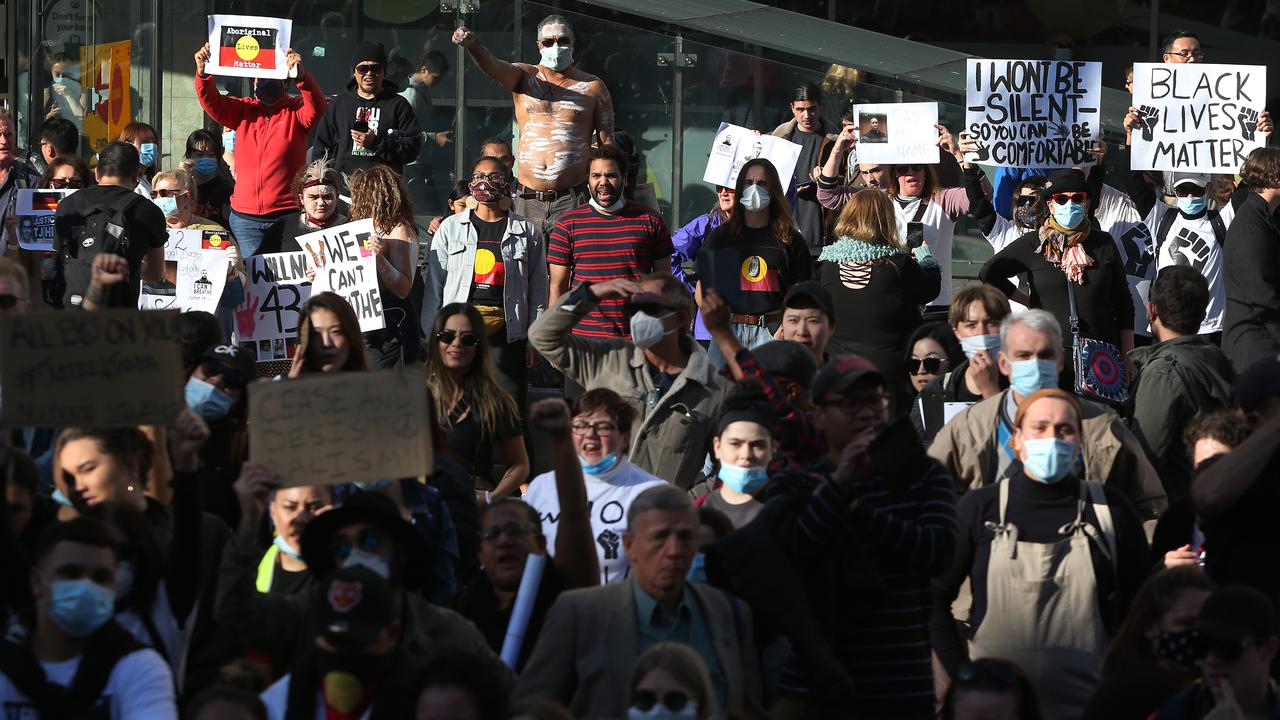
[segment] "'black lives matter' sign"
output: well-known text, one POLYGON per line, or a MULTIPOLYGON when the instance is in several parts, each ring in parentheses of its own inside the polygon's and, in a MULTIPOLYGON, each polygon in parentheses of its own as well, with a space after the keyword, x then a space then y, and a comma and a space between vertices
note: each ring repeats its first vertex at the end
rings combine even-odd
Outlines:
POLYGON ((1215 173, 1236 173, 1249 153, 1266 143, 1266 136, 1257 129, 1266 101, 1266 66, 1211 64, 1159 64, 1139 63, 1134 66, 1133 103, 1140 122, 1131 132, 1131 169, 1136 170, 1181 171, 1215 173))
POLYGON ((1102 83, 1100 63, 1072 61, 996 60, 970 58, 967 62, 967 78, 965 130, 979 148, 969 159, 982 164, 1011 167, 1067 167, 1093 164, 1092 142, 1101 136, 1099 113, 1102 83))

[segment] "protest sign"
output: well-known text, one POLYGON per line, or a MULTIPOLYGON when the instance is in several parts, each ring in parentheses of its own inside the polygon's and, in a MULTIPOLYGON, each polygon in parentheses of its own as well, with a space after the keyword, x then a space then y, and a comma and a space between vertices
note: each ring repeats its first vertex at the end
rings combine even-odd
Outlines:
POLYGON ((859 105, 854 108, 855 121, 858 126, 859 138, 856 150, 857 162, 864 163, 910 164, 935 164, 939 162, 938 135, 938 110, 936 101, 935 102, 874 104, 859 105))
POLYGON ((735 187, 738 173, 747 161, 760 157, 767 159, 774 165, 784 186, 788 185, 794 173, 801 149, 800 145, 781 138, 761 134, 746 128, 722 122, 714 139, 702 181, 715 185, 735 187))
POLYGON ((225 251, 210 249, 199 251, 192 256, 178 262, 177 285, 178 305, 183 312, 196 311, 216 313, 227 280, 228 262, 225 251))
POLYGON ((967 158, 978 163, 997 166, 1061 168, 1094 164, 1096 160, 1091 152, 1093 141, 1101 137, 1100 107, 1102 84, 1100 63, 1075 61, 997 60, 969 58, 967 62, 966 131, 979 149, 967 158))
POLYGON ((32 189, 21 189, 17 192, 15 212, 19 219, 19 228, 18 237, 20 247, 26 250, 52 252, 54 248, 54 223, 55 213, 61 200, 76 190, 32 189))
POLYGON ((1186 63, 1182 64, 1139 63, 1134 65, 1133 105, 1137 110, 1140 125, 1131 132, 1131 170, 1178 171, 1235 174, 1251 151, 1266 144, 1266 136, 1256 130, 1267 99, 1266 66, 1186 63))
POLYGON ((259 382, 248 387, 251 462, 262 464, 280 476, 285 486, 308 484, 336 484, 422 476, 432 472, 432 453, 424 367, 365 372, 312 375, 281 382, 259 382))
POLYGON ((208 20, 208 39, 211 57, 206 65, 206 72, 213 75, 259 78, 285 79, 288 71, 286 57, 291 38, 292 23, 291 19, 233 15, 209 15, 208 20))
POLYGON ((170 425, 184 406, 183 378, 176 313, 144 313, 134 310, 106 310, 91 312, 40 312, 0 315, 0 419, 5 425, 30 427, 170 425))
POLYGON ((384 329, 383 307, 377 280, 376 259, 368 248, 368 240, 375 235, 373 220, 365 219, 325 229, 297 237, 297 242, 303 246, 316 272, 312 292, 333 292, 346 300, 356 313, 362 332, 384 329))
POLYGON ((275 359, 275 341, 280 340, 280 356, 284 355, 285 341, 296 339, 301 319, 302 306, 311 295, 312 288, 306 277, 307 260, 305 253, 300 251, 253 256, 245 259, 248 281, 243 302, 235 311, 238 342, 257 344, 259 360, 275 359))

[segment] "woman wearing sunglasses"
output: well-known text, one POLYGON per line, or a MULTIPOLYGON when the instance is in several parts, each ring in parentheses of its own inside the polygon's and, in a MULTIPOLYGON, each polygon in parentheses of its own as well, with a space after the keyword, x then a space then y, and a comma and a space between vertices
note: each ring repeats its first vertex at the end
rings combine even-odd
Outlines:
POLYGON ((675 642, 660 642, 649 648, 637 659, 633 668, 626 720, 706 720, 716 714, 716 700, 707 666, 703 659, 687 645, 675 642))
POLYGON ((354 311, 344 299, 330 291, 312 296, 303 306, 302 318, 299 328, 298 343, 288 377, 293 378, 309 373, 364 371, 370 368, 360 337, 359 322, 354 311))
MULTIPOLYGON (((1045 185, 1049 213, 1040 227, 1022 236, 988 260, 979 273, 982 281, 995 287, 1011 299, 1033 308, 1042 308, 1054 314, 1064 331, 1064 342, 1070 343, 1070 295, 1074 294, 1080 336, 1108 343, 1119 349, 1127 366, 1134 341, 1134 308, 1123 261, 1111 236, 1099 229, 1091 218, 1092 203, 1089 184, 1081 170, 1068 169, 1055 172, 1045 185), (1015 275, 1027 278, 1030 296, 1023 295, 1007 278, 1015 275)), ((1074 372, 1068 361, 1061 375, 1062 387, 1072 387, 1074 372)), ((1071 358, 1069 343, 1066 357, 1071 358)))
POLYGON ((428 277, 420 322, 424 329, 432 327, 441 307, 452 303, 471 303, 482 315, 491 361, 504 388, 516 398, 518 407, 523 407, 527 388, 527 370, 536 359, 527 342, 527 327, 545 308, 549 288, 545 256, 546 248, 537 225, 511 210, 510 186, 513 178, 509 169, 497 158, 483 157, 474 164, 468 186, 471 200, 463 211, 445 218, 436 232, 428 259, 428 277))
POLYGON ((481 501, 513 494, 528 477, 530 465, 522 434, 520 412, 511 394, 498 383, 490 356, 484 317, 473 305, 452 303, 444 306, 436 316, 427 357, 427 385, 451 453, 468 471, 475 480, 477 497, 481 501), (498 456, 507 468, 496 485, 492 479, 493 464, 498 456))
POLYGON ((904 360, 904 368, 911 395, 916 396, 931 382, 956 368, 963 362, 964 354, 950 328, 944 323, 926 323, 917 328, 906 343, 906 356, 904 360))
POLYGON ((363 341, 370 360, 376 368, 387 368, 420 361, 420 331, 414 319, 416 313, 409 297, 413 284, 418 254, 418 234, 408 189, 402 177, 386 165, 376 164, 355 174, 351 179, 350 220, 372 219, 375 234, 367 240, 367 249, 374 256, 385 325, 384 329, 364 333, 363 341))
MULTIPOLYGON (((62 309, 66 286, 63 265, 57 261, 56 253, 22 249, 19 244, 19 217, 10 214, 6 243, 9 257, 16 257, 25 269, 28 277, 29 298, 34 308, 46 306, 62 309)), ((41 176, 38 185, 39 189, 50 189, 75 191, 96 183, 96 177, 80 157, 63 155, 55 157, 41 176)))

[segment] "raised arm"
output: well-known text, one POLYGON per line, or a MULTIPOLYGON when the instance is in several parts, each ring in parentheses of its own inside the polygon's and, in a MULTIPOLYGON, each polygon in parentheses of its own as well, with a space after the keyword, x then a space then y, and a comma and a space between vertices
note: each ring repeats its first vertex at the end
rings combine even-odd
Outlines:
POLYGON ((174 473, 171 507, 173 512, 173 534, 165 575, 166 583, 175 618, 182 624, 197 600, 201 573, 200 560, 204 555, 201 551, 200 465, 199 451, 209 438, 210 429, 203 419, 189 408, 184 408, 177 420, 174 430, 169 433, 169 450, 174 473))
POLYGON ((550 440, 550 447, 560 513, 553 562, 566 579, 570 588, 595 586, 599 583, 600 575, 581 465, 575 452, 571 436, 569 408, 563 400, 552 398, 539 401, 530 407, 530 423, 545 432, 550 440))
MULTIPOLYGON (((463 47, 476 65, 481 71, 495 80, 510 92, 515 92, 526 76, 525 72, 515 65, 499 59, 480 43, 475 32, 463 26, 456 29, 452 37, 454 43, 463 47)), ((610 134, 610 143, 612 139, 610 134)))
POLYGON ((1280 449, 1280 414, 1276 414, 1259 427, 1243 442, 1230 452, 1215 459, 1195 474, 1191 486, 1191 497, 1198 513, 1203 516, 1210 517, 1221 515, 1231 509, 1245 494, 1255 482, 1275 482, 1274 478, 1266 477, 1264 472, 1280 449))
POLYGON ((602 80, 596 79, 590 85, 590 90, 596 98, 594 119, 593 123, 597 136, 600 145, 612 145, 614 141, 614 113, 612 99, 606 85, 602 80))

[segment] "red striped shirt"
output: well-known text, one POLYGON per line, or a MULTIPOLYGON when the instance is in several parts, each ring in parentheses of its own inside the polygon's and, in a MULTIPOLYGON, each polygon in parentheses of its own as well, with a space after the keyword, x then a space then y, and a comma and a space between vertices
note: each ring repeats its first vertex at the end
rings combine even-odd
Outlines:
MULTIPOLYGON (((633 279, 669 263, 673 249, 669 232, 661 215, 637 203, 627 202, 623 209, 615 215, 604 215, 588 204, 564 213, 554 225, 548 246, 549 264, 572 267, 574 286, 583 282, 596 283, 619 278, 633 279)), ((610 299, 604 301, 573 328, 575 334, 588 337, 625 338, 629 336, 628 322, 622 300, 610 299)))

